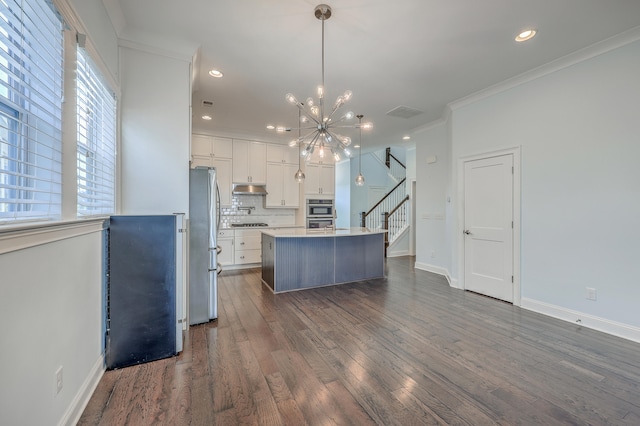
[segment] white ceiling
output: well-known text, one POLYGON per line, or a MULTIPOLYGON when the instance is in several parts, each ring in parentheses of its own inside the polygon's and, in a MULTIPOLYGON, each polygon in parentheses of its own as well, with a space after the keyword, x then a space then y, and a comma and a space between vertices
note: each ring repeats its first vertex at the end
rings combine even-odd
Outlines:
MULTIPOLYGON (((440 118, 447 104, 640 25, 640 0, 397 0, 342 0, 329 3, 334 14, 325 24, 325 85, 329 102, 347 89, 353 90, 353 99, 342 109, 365 115, 364 121, 372 121, 375 127, 364 139, 364 146, 400 145, 403 137, 440 118), (424 111, 421 115, 408 119, 386 116, 387 112, 400 105, 424 111), (515 43, 514 36, 528 26, 538 29, 538 36, 526 43, 515 43)), ((296 127, 297 110, 285 101, 285 94, 291 92, 302 100, 315 95, 315 89, 321 80, 321 22, 312 14, 318 2, 311 0, 119 0, 124 23, 120 38, 155 44, 169 50, 197 51, 193 99, 193 129, 219 135, 244 135, 266 140, 289 141, 290 135, 279 136, 265 129, 267 124, 296 127), (214 67, 224 71, 224 79, 208 77, 207 71, 214 67), (213 100, 213 108, 203 109, 201 100, 213 100), (214 119, 207 123, 199 118, 207 112, 214 119)))

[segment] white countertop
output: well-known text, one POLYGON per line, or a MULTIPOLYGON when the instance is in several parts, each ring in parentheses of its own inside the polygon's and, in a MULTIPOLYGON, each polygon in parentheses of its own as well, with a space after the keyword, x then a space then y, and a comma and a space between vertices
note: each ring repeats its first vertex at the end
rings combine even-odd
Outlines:
POLYGON ((383 234, 387 232, 387 230, 381 229, 372 229, 356 227, 350 228, 324 229, 302 229, 298 228, 282 229, 259 229, 262 233, 276 238, 281 237, 340 237, 357 236, 373 234, 383 234))
POLYGON ((269 225, 264 227, 258 226, 243 227, 241 226, 221 226, 218 231, 227 230, 257 230, 259 231, 267 229, 280 229, 301 228, 305 227, 302 225, 269 225))

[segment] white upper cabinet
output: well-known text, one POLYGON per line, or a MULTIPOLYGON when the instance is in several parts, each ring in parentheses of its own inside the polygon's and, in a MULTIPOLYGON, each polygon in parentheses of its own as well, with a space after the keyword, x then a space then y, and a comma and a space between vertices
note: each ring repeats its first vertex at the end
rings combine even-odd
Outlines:
POLYGON ((271 144, 267 145, 266 161, 270 163, 298 164, 298 147, 290 147, 287 145, 271 144))
POLYGON ((293 178, 298 168, 298 164, 274 163, 267 163, 267 189, 268 193, 265 199, 265 208, 298 208, 300 203, 299 200, 300 184, 293 178))
POLYGON ((212 137, 204 135, 193 134, 191 142, 191 155, 199 157, 209 157, 213 154, 212 145, 212 137))
POLYGON ((232 159, 232 139, 216 137, 212 137, 213 149, 214 156, 218 158, 225 158, 232 159))
POLYGON ((305 193, 308 195, 333 195, 335 192, 335 168, 332 162, 331 164, 308 163, 306 166, 305 193))
POLYGON ((217 181, 220 193, 220 201, 222 206, 231 206, 232 172, 232 140, 227 138, 214 137, 206 135, 192 134, 191 147, 191 167, 194 168, 199 166, 210 167, 214 167, 216 170, 217 181))
POLYGON ((267 145, 266 143, 234 139, 232 148, 233 158, 233 183, 266 184, 266 157, 267 145))
POLYGON ((227 158, 214 158, 213 165, 216 170, 216 175, 221 205, 226 207, 232 205, 232 160, 227 158))
POLYGON ((223 138, 197 134, 193 134, 191 142, 191 153, 192 167, 201 166, 213 167, 213 160, 216 158, 221 158, 232 159, 232 140, 228 138, 223 138))

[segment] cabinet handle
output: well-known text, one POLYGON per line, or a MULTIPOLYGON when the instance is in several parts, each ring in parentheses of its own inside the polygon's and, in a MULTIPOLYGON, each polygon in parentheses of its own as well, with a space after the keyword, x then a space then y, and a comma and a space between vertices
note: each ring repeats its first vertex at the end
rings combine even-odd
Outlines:
POLYGON ((244 245, 245 243, 246 242, 241 242, 240 245, 244 245))

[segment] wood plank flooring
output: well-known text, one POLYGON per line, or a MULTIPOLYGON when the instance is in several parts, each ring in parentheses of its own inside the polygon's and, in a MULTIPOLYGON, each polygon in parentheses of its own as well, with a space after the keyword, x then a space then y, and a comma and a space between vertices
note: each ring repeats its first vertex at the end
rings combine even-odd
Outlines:
POLYGON ((450 288, 443 277, 413 269, 414 257, 386 259, 386 279, 274 295, 260 283, 259 269, 222 273, 219 283, 219 320, 190 328, 183 353, 176 357, 105 373, 81 418, 79 425, 394 425, 455 424, 466 425, 519 424, 640 425, 640 344, 540 315, 483 296, 450 288))

